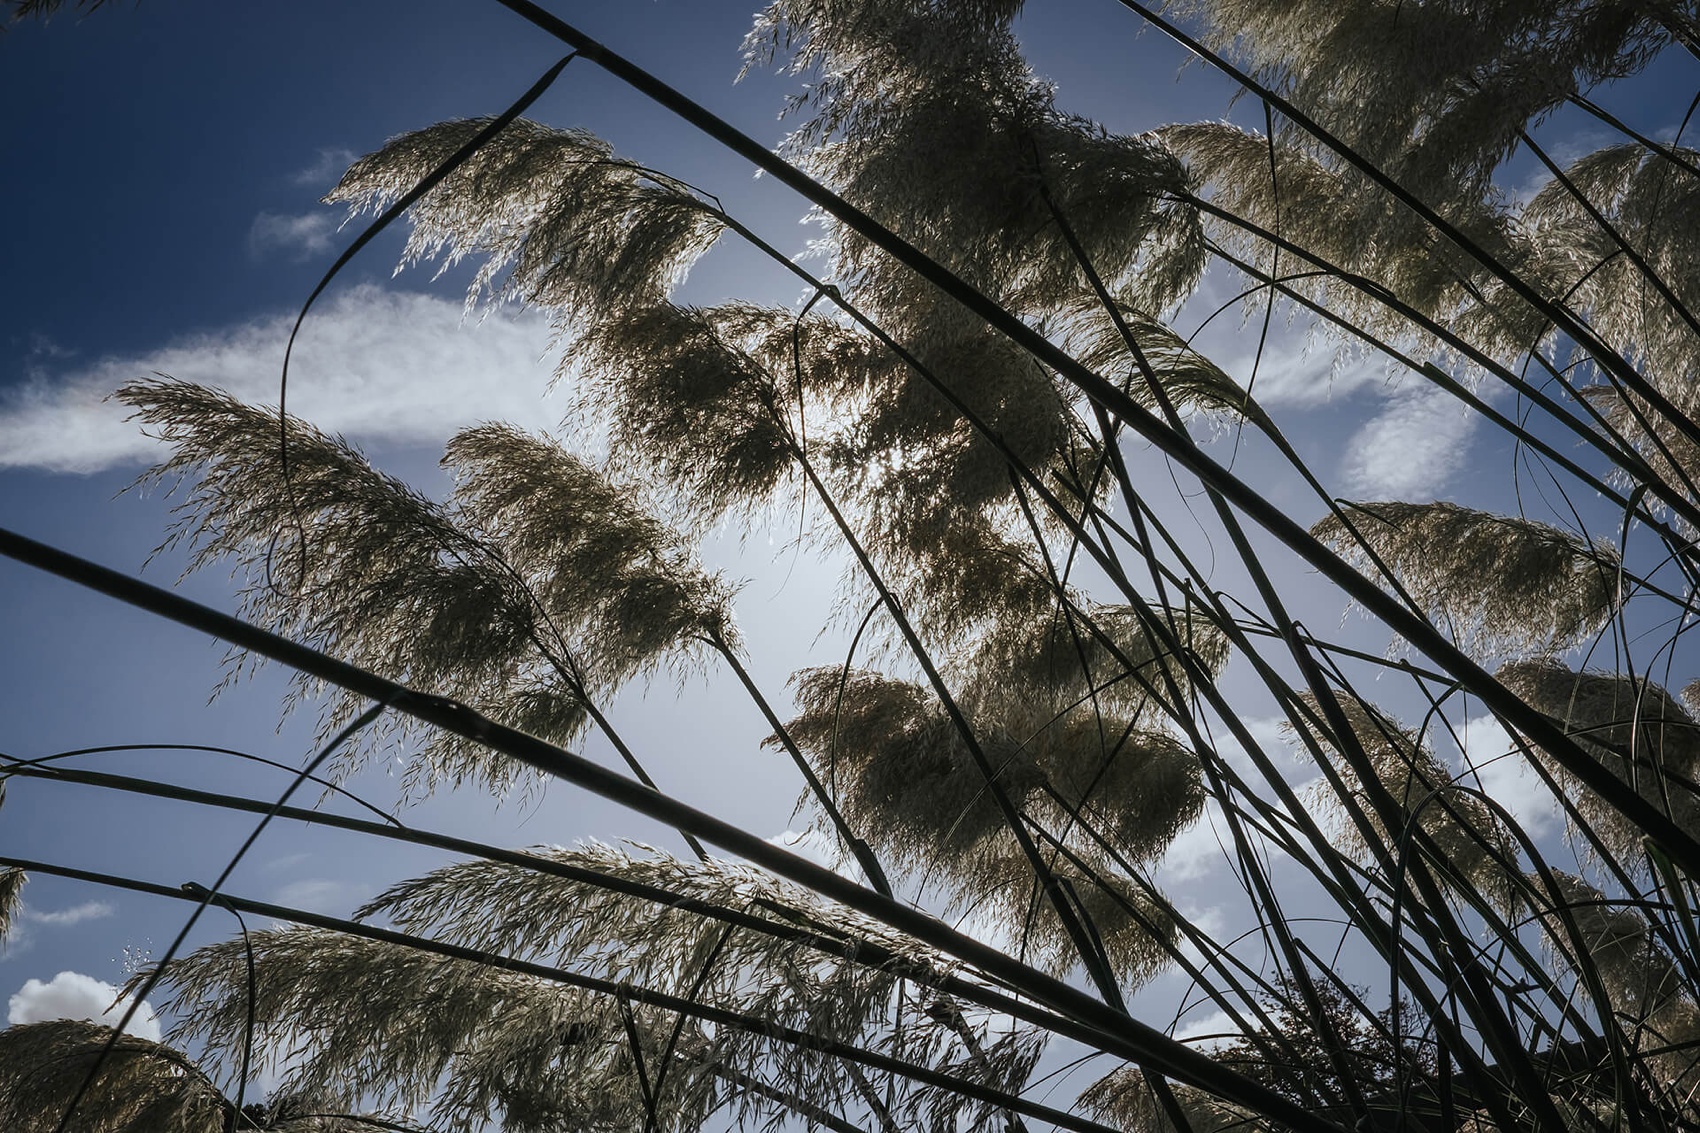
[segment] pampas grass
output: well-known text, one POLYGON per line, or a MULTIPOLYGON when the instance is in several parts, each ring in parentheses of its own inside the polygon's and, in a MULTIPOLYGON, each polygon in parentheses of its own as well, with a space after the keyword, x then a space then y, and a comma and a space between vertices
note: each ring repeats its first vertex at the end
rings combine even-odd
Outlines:
MULTIPOLYGON (((1637 794, 1691 832, 1700 832, 1700 727, 1676 699, 1652 682, 1609 673, 1575 672, 1549 659, 1508 663, 1495 676, 1540 711, 1557 719, 1577 742, 1637 794)), ((1608 800, 1581 786, 1555 766, 1552 770, 1569 784, 1583 818, 1616 855, 1629 862, 1643 861, 1640 827, 1625 818, 1608 800)))
MULTIPOLYGON (((448 463, 466 467, 456 498, 445 504, 430 500, 374 468, 350 445, 301 423, 182 382, 152 381, 127 384, 118 395, 174 452, 142 480, 184 490, 167 547, 184 546, 193 571, 227 560, 246 581, 242 613, 261 625, 428 692, 448 696, 546 739, 568 744, 583 733, 599 697, 669 657, 687 661, 709 635, 734 641, 727 583, 697 568, 674 537, 587 463, 540 438, 496 425, 471 430, 450 441, 448 463), (548 513, 547 526, 515 522, 516 506, 548 513)), ((516 766, 476 744, 439 732, 403 734, 419 742, 409 781, 418 789, 475 779, 500 792, 516 780, 516 766)), ((321 718, 321 732, 333 733, 364 706, 359 698, 333 693, 321 718)), ((369 744, 340 759, 345 771, 374 749, 369 744)), ((297 700, 325 691, 311 681, 297 681, 297 700)))
POLYGON ((229 1103, 189 1058, 168 1047, 133 1035, 120 1035, 107 1053, 112 1028, 78 1020, 61 1020, 13 1025, 0 1033, 0 1124, 17 1133, 54 1133, 79 1090, 83 1096, 69 1129, 81 1133, 222 1133, 229 1118, 229 1103))
POLYGON ((1373 551, 1422 610, 1460 645, 1481 656, 1564 650, 1600 631, 1621 604, 1620 558, 1604 541, 1587 541, 1544 523, 1468 509, 1446 502, 1394 502, 1353 503, 1344 515, 1325 518, 1311 531, 1374 578, 1373 551))

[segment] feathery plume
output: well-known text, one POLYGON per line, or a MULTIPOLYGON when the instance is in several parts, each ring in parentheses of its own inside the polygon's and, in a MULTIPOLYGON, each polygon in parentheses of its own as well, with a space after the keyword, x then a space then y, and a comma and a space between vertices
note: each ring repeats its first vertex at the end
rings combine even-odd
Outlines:
POLYGON ((80 1020, 65 1019, 12 1026, 0 1032, 0 1063, 7 1071, 0 1078, 0 1126, 17 1133, 52 1133, 87 1080, 71 1129, 81 1133, 223 1133, 231 1107, 214 1085, 182 1054, 167 1046, 129 1034, 120 1035, 107 1053, 112 1028, 80 1020))
MULTIPOLYGON (((437 258, 447 268, 470 256, 482 260, 469 292, 469 304, 481 295, 551 308, 563 329, 630 307, 661 301, 724 229, 715 209, 675 182, 616 156, 605 142, 581 130, 557 130, 521 118, 504 129, 409 210, 413 230, 402 256, 406 266, 437 258)), ((488 124, 487 118, 447 122, 399 136, 353 165, 325 200, 349 205, 355 214, 378 213, 409 190, 488 124)))
POLYGON ((27 875, 24 870, 13 867, 0 868, 0 943, 4 943, 10 934, 22 904, 22 891, 27 881, 27 875))
MULTIPOLYGON (((1507 663, 1498 670, 1495 678, 1537 710, 1557 720, 1578 744, 1640 796, 1690 832, 1700 832, 1700 726, 1675 698, 1653 682, 1612 673, 1576 672, 1548 658, 1507 663)), ((1610 800, 1580 786, 1555 763, 1548 767, 1575 795, 1580 814, 1624 862, 1644 862, 1641 827, 1622 816, 1610 800)))
POLYGON ((1350 504, 1346 513, 1356 533, 1335 514, 1312 526, 1311 533, 1374 578, 1378 574, 1361 538, 1388 567, 1422 610, 1464 648, 1481 655, 1560 651, 1589 638, 1603 628, 1620 606, 1620 559, 1614 548, 1602 541, 1589 542, 1547 524, 1470 509, 1442 501, 1427 503, 1389 501, 1350 504))
MULTIPOLYGON (((221 393, 170 380, 127 384, 117 395, 174 450, 172 456, 143 477, 142 483, 191 483, 166 546, 187 546, 191 572, 230 559, 247 581, 241 605, 246 618, 428 693, 447 696, 554 743, 569 743, 587 726, 587 695, 605 693, 668 655, 688 656, 697 636, 716 632, 733 642, 728 586, 693 565, 676 540, 587 465, 545 442, 501 425, 470 430, 451 442, 449 461, 464 463, 466 474, 448 505, 432 501, 375 469, 350 445, 291 418, 280 425, 276 413, 244 405, 221 393), (553 527, 515 522, 512 506, 548 507, 553 527), (288 447, 290 478, 283 477, 279 444, 288 447)), ((388 721, 373 736, 402 736, 420 743, 407 780, 414 789, 475 778, 500 792, 517 780, 517 765, 459 737, 388 721)), ((321 732, 332 733, 365 706, 356 698, 334 693, 321 719, 321 732)), ((381 742, 376 737, 339 758, 345 772, 381 742)), ((326 690, 302 679, 291 703, 326 690)))

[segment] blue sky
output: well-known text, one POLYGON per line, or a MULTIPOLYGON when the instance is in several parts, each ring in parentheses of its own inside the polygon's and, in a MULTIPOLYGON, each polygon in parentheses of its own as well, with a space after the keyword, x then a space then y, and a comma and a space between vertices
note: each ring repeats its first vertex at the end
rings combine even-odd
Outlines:
MULTIPOLYGON (((10 216, 0 306, 0 524, 124 570, 139 570, 169 521, 166 500, 121 492, 149 460, 149 446, 99 399, 119 382, 159 370, 271 402, 292 313, 349 238, 339 213, 316 203, 348 161, 405 129, 502 110, 563 52, 559 46, 495 5, 456 0, 269 5, 153 0, 11 29, 0 41, 0 153, 6 154, 10 216)), ((495 416, 546 428, 562 415, 543 395, 552 365, 546 325, 533 315, 462 316, 463 273, 390 275, 400 240, 385 238, 342 275, 306 327, 292 380, 291 409, 362 444, 383 468, 431 487, 439 444, 458 426, 495 416)), ((206 702, 220 675, 221 646, 9 562, 0 563, 0 750, 19 757, 108 743, 225 744, 298 765, 311 744, 305 719, 276 730, 281 683, 272 673, 206 702)), ((1504 454, 1471 450, 1468 421, 1410 390, 1388 391, 1380 371, 1339 371, 1284 332, 1258 387, 1267 404, 1303 417, 1295 438, 1321 471, 1363 494, 1445 494, 1476 472, 1496 495, 1504 454)), ((79 788, 13 782, 0 821, 4 852, 175 882, 211 879, 251 821, 79 788)), ((1182 58, 1113 3, 1043 4, 1021 26, 1035 68, 1061 82, 1063 103, 1123 131, 1225 113, 1231 87, 1182 58)), ((763 834, 786 829, 799 783, 757 744, 765 730, 752 710, 696 682, 678 690, 663 681, 645 707, 632 694, 615 707, 664 787, 763 834)), ((620 0, 557 6, 582 27, 764 141, 777 144, 786 79, 760 74, 734 86, 750 1, 620 0)), ((76 980, 47 985, 62 970, 118 984, 135 958, 159 954, 186 909, 44 878, 31 883, 22 936, 0 960, 0 997, 23 991, 31 1003, 89 998, 76 980)), ((532 110, 542 121, 596 130, 623 152, 711 190, 783 250, 802 250, 801 202, 581 61, 532 110)), ((742 550, 734 532, 704 554, 748 582, 739 610, 765 685, 777 692, 794 667, 832 661, 838 638, 812 639, 837 584, 834 567, 789 560, 758 537, 742 550)), ((230 888, 261 898, 344 913, 387 881, 434 863, 425 855, 282 826, 268 835, 230 888)), ((627 836, 666 842, 670 835, 565 789, 496 809, 482 796, 437 798, 407 820, 508 844, 627 836)), ((201 755, 126 754, 86 764, 258 795, 275 795, 285 780, 238 762, 201 755)), ((794 284, 741 250, 725 248, 694 271, 686 296, 790 302, 794 284)), ((1255 344, 1231 314, 1207 338, 1219 363, 1243 376, 1255 344)), ((192 577, 185 590, 222 609, 233 605, 225 579, 192 577)), ((380 772, 351 785, 387 808, 394 793, 380 772)), ((1339 608, 1318 594, 1311 615, 1334 626, 1339 608)), ((167 555, 145 577, 168 585, 178 572, 167 555)), ((198 939, 229 932, 220 913, 198 939)))

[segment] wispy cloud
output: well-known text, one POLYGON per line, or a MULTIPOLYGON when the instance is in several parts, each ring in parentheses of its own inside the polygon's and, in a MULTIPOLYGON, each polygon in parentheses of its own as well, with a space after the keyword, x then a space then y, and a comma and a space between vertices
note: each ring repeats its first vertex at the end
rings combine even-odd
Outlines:
POLYGON ((17 910, 4 943, 5 955, 16 958, 32 951, 38 943, 42 930, 52 930, 72 927, 89 921, 107 918, 116 914, 116 907, 104 901, 90 901, 67 908, 55 910, 39 910, 25 903, 17 910))
MULTIPOLYGON (((1297 770, 1303 765, 1292 756, 1292 740, 1284 717, 1242 715, 1238 720, 1262 755, 1280 765, 1286 764, 1297 770)), ((1233 766, 1243 772, 1254 771, 1256 763, 1236 737, 1223 728, 1213 738, 1220 755, 1233 766)))
POLYGON ((327 147, 318 150, 315 160, 292 175, 290 180, 295 184, 312 188, 322 193, 330 190, 357 158, 355 152, 342 147, 327 147))
MULTIPOLYGON (((1562 134, 1536 129, 1536 140, 1548 157, 1561 168, 1567 168, 1583 157, 1624 139, 1603 127, 1577 128, 1575 122, 1566 122, 1562 134)), ((1535 195, 1553 183, 1553 174, 1537 158, 1521 182, 1510 187, 1511 196, 1518 206, 1526 205, 1535 195)))
POLYGON ((1437 495, 1461 464, 1465 447, 1480 418, 1465 411, 1458 402, 1427 385, 1410 384, 1396 393, 1376 417, 1363 425, 1348 443, 1341 469, 1351 489, 1367 498, 1412 499, 1437 495))
POLYGON ((1217 1011, 1201 1014, 1196 1012, 1188 1014, 1175 1029, 1173 1037, 1198 1049, 1212 1051, 1227 1044, 1243 1033, 1224 1011, 1217 1011))
MULTIPOLYGON (((1192 926, 1201 937, 1219 944, 1234 937, 1228 918, 1221 906, 1196 907, 1188 905, 1176 909, 1186 922, 1192 926)), ((1179 942, 1181 954, 1186 957, 1190 964, 1201 967, 1206 963, 1204 953, 1193 938, 1184 935, 1179 942)))
POLYGON ((249 230, 249 248, 257 257, 279 251, 297 261, 327 254, 332 250, 338 222, 327 210, 295 215, 262 212, 256 217, 249 230))
MULTIPOLYGON (((289 409, 321 427, 359 441, 439 444, 458 429, 487 420, 506 420, 531 429, 554 424, 564 412, 543 397, 550 375, 548 326, 540 315, 494 313, 484 320, 466 319, 460 302, 362 285, 317 307, 304 326, 290 370, 289 409)), ((283 350, 294 314, 283 313, 176 341, 146 353, 41 374, 0 396, 0 467, 28 467, 61 472, 89 472, 158 459, 161 450, 126 418, 126 408, 105 399, 121 384, 156 373, 221 388, 245 400, 275 405, 283 350)))
POLYGON ((63 910, 39 911, 26 906, 19 913, 19 920, 51 927, 69 927, 92 920, 108 918, 115 914, 115 907, 106 902, 90 901, 63 910))
MULTIPOLYGON (((49 982, 31 978, 9 999, 8 1022, 13 1025, 62 1019, 85 1019, 114 1026, 130 1005, 130 998, 119 999, 119 989, 108 983, 74 971, 61 971, 49 982)), ((151 1006, 143 1002, 125 1028, 126 1032, 156 1042, 162 1037, 160 1024, 151 1006)))
POLYGON ((1229 834, 1220 828, 1220 810, 1213 801, 1206 804, 1206 812, 1178 833, 1169 843, 1154 873, 1168 884, 1198 880, 1230 860, 1229 834))
POLYGON ((372 888, 367 885, 326 878, 306 878, 287 883, 273 893, 272 900, 276 904, 318 913, 343 915, 372 895, 372 888))
POLYGON ((1267 334, 1262 333, 1267 290, 1254 291, 1249 301, 1237 298, 1249 284, 1239 273, 1224 269, 1207 272, 1198 291, 1187 302, 1173 324, 1184 331, 1207 318, 1209 322, 1194 332, 1193 346, 1244 387, 1250 384, 1253 396, 1266 408, 1306 408, 1336 400, 1387 379, 1386 367, 1349 350, 1342 351, 1337 340, 1317 335, 1311 317, 1297 312, 1290 301, 1280 299, 1270 316, 1267 334))

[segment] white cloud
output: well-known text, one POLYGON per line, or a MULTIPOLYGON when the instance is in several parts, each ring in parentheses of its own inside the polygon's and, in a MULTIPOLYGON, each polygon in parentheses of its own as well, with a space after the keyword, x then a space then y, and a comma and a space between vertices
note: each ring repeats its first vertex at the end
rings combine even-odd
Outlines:
POLYGON ((282 872, 307 862, 313 856, 307 852, 298 852, 281 855, 266 862, 263 867, 269 872, 282 872))
POLYGON ((1219 808, 1212 800, 1198 819, 1180 831, 1165 849, 1164 854, 1153 873, 1166 884, 1193 881, 1210 873, 1228 860, 1224 848, 1229 835, 1218 827, 1219 808))
MULTIPOLYGON (((1294 757, 1292 740, 1284 717, 1272 716, 1242 716, 1238 720, 1265 757, 1278 767, 1285 762, 1295 768, 1303 765, 1294 757)), ((1237 738, 1223 727, 1212 737, 1218 752, 1229 765, 1244 773, 1255 773, 1255 763, 1237 738)))
POLYGON ((834 836, 818 830, 797 831, 788 829, 780 834, 767 839, 768 842, 860 884, 868 884, 865 875, 849 853, 842 849, 834 836))
POLYGON ((1208 1014, 1189 1013, 1174 1031, 1173 1036, 1176 1040, 1187 1043, 1197 1049, 1212 1051, 1224 1045, 1243 1033, 1225 1012, 1219 1010, 1208 1014))
POLYGON ((1474 786, 1477 775, 1484 794, 1510 812, 1526 833, 1536 838, 1555 826, 1559 817, 1558 803, 1500 723, 1489 715, 1468 720, 1460 733, 1466 774, 1460 778, 1467 785, 1474 786))
MULTIPOLYGON (((361 441, 439 444, 459 428, 494 418, 533 428, 547 427, 564 414, 542 397, 553 368, 544 360, 551 334, 542 316, 495 313, 481 321, 467 320, 460 302, 363 285, 329 300, 310 314, 299 337, 290 370, 289 409, 324 429, 361 441)), ((104 399, 122 383, 157 373, 224 389, 245 400, 276 404, 281 358, 295 314, 286 313, 180 340, 141 355, 107 358, 88 367, 30 381, 0 396, 0 467, 30 467, 61 472, 88 472, 160 458, 160 448, 126 420, 126 408, 104 399)))
MULTIPOLYGON (((1565 122, 1562 133, 1553 133, 1551 129, 1536 130, 1536 140, 1550 159, 1562 169, 1566 169, 1578 160, 1622 139, 1603 127, 1579 127, 1573 122, 1565 122)), ((1526 206, 1534 196, 1553 182, 1553 174, 1539 159, 1530 154, 1526 160, 1529 164, 1523 180, 1511 188, 1511 195, 1516 206, 1526 206)))
POLYGON ((1265 335, 1262 330, 1268 291, 1258 290, 1249 301, 1235 299, 1251 283, 1240 273, 1223 268, 1207 271, 1198 290, 1186 302, 1174 322, 1178 328, 1216 312, 1208 325, 1194 332, 1193 346, 1242 386, 1251 383, 1253 396, 1265 407, 1315 407, 1386 379, 1387 365, 1317 331, 1314 318, 1287 299, 1278 300, 1265 335))
POLYGON ((313 163, 294 173, 290 179, 295 184, 309 187, 321 192, 328 192, 358 157, 353 151, 340 147, 327 147, 319 150, 313 163))
MULTIPOLYGON (((1221 946, 1233 937, 1227 918, 1220 906, 1201 908, 1192 906, 1182 907, 1177 906, 1177 913, 1196 930, 1197 934, 1221 946)), ((1183 934, 1179 943, 1181 953, 1193 966, 1202 967, 1206 964, 1204 953, 1192 937, 1183 934)))
MULTIPOLYGON (((1369 365, 1341 365, 1332 343, 1313 348, 1306 334, 1292 327, 1272 326, 1251 386, 1251 394, 1262 407, 1311 408, 1343 397, 1379 379, 1377 369, 1369 365)), ((1252 378, 1255 353, 1238 352, 1216 359, 1242 387, 1252 378)), ((1256 335, 1256 328, 1242 328, 1241 334, 1256 335)))
MULTIPOLYGON (((1232 830, 1224 824, 1221 808, 1214 800, 1207 800, 1199 817, 1179 832, 1169 843, 1153 872, 1166 885, 1197 880, 1233 860, 1232 830)), ((1241 722, 1264 756, 1292 782, 1295 775, 1311 773, 1309 761, 1295 757, 1283 717, 1243 716, 1241 722)), ((1221 759, 1256 783, 1262 776, 1242 744, 1231 733, 1212 736, 1221 759)), ((1286 857, 1286 852, 1252 832, 1258 851, 1269 861, 1286 857)))
POLYGON ((1429 386, 1412 383, 1392 396, 1380 414, 1360 428, 1349 442, 1342 462, 1343 471, 1353 490, 1372 498, 1409 499, 1435 495, 1458 468, 1466 444, 1479 419, 1452 398, 1429 386))
POLYGON ((106 902, 90 901, 63 910, 39 911, 26 907, 19 911, 19 920, 54 927, 69 927, 86 921, 106 918, 115 914, 115 907, 106 902))
MULTIPOLYGON (((77 972, 61 971, 49 982, 29 978, 9 1002, 8 1022, 13 1025, 61 1019, 85 1019, 114 1026, 129 1006, 129 998, 119 999, 118 989, 110 984, 77 972)), ((158 1042, 161 1036, 160 1024, 151 1006, 143 1002, 126 1027, 127 1033, 158 1042)))
POLYGON ((297 215, 287 215, 265 212, 257 215, 249 230, 249 249, 257 255, 278 251, 288 254, 292 259, 302 260, 330 253, 339 222, 325 210, 297 215))
POLYGON ((276 890, 272 897, 273 903, 312 912, 341 915, 360 903, 372 893, 369 886, 322 878, 308 878, 287 883, 276 890))
POLYGON ((82 923, 115 915, 116 908, 107 902, 90 901, 61 910, 38 910, 26 904, 19 906, 4 942, 4 950, 7 957, 16 958, 31 952, 37 945, 41 927, 50 930, 75 926, 82 923))

